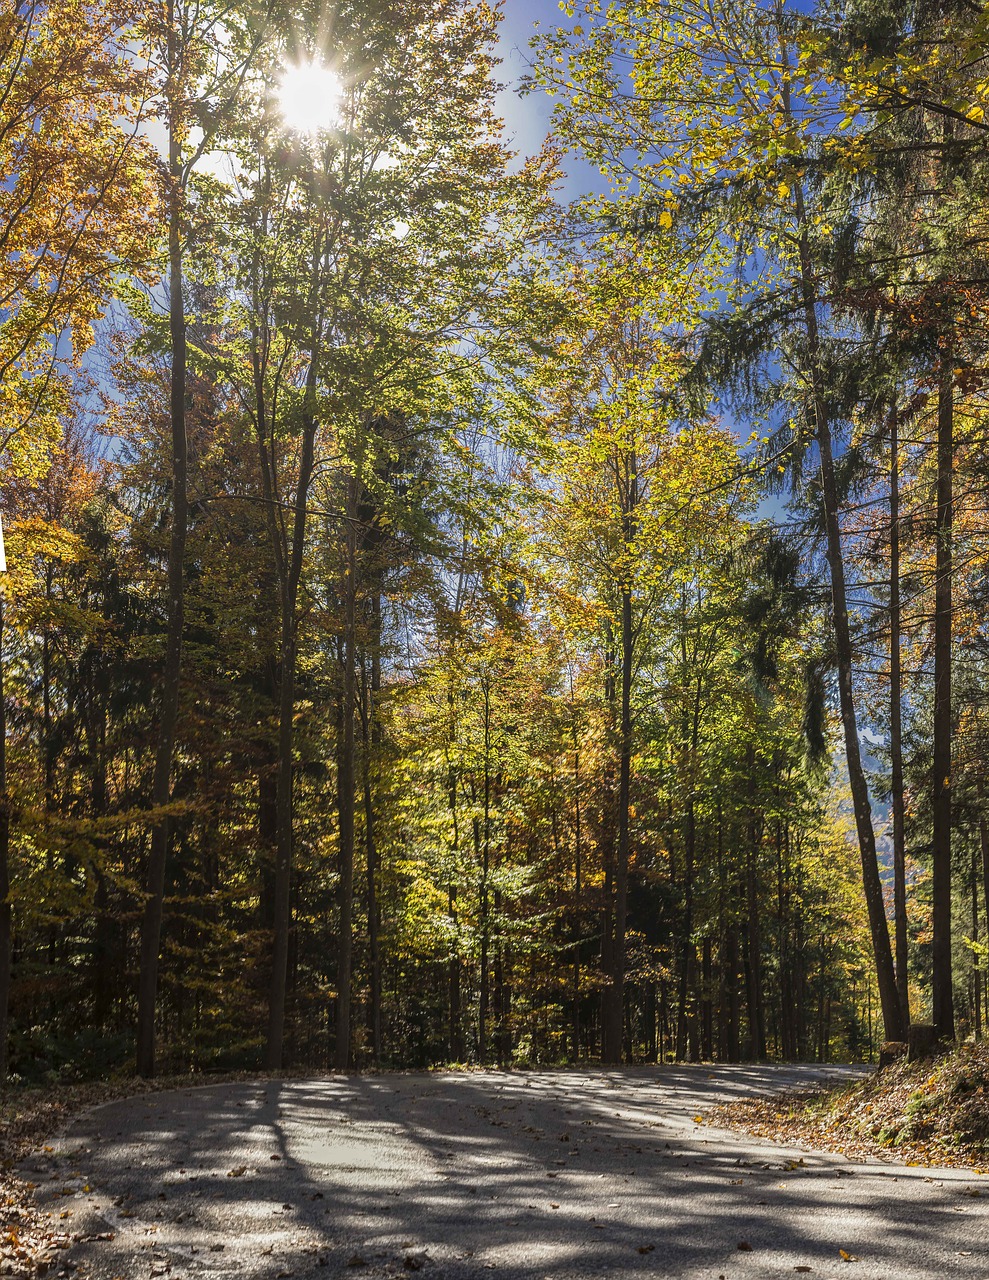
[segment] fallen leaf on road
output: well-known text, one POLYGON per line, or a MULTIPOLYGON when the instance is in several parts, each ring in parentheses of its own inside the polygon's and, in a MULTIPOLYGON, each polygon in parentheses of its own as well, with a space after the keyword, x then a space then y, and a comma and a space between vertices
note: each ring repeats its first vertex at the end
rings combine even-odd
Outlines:
POLYGON ((640 1254, 647 1254, 655 1250, 655 1245, 653 1244, 638 1246, 637 1251, 640 1254))
POLYGON ((753 1246, 749 1242, 745 1241, 740 1241, 737 1245, 737 1250, 742 1251, 753 1251, 753 1246))
POLYGON ((840 1258, 847 1263, 858 1261, 857 1256, 851 1254, 843 1249, 839 1249, 840 1258))
POLYGON ((798 1265, 794 1267, 794 1271, 799 1272, 812 1272, 812 1267, 805 1265, 798 1265))
POLYGON ((233 1178, 237 1178, 242 1176, 246 1173, 247 1165, 243 1165, 228 1171, 227 1176, 233 1178))

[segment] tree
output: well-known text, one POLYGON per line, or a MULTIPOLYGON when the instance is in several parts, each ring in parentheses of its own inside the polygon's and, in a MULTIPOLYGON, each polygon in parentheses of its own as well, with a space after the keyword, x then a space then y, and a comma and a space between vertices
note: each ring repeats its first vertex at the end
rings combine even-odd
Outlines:
POLYGON ((655 191, 665 206, 660 222, 670 228, 678 218, 687 244, 724 246, 717 227, 728 227, 742 261, 765 258, 769 270, 740 276, 730 298, 731 316, 715 315, 706 328, 699 369, 717 384, 753 388, 753 375, 770 383, 791 413, 796 436, 818 446, 826 555, 831 582, 836 671, 849 774, 884 1018, 888 1036, 901 1039, 903 1027, 877 860, 867 781, 862 766, 852 676, 853 658, 834 451, 835 423, 826 389, 831 356, 823 333, 818 252, 826 216, 809 202, 805 171, 825 143, 833 105, 820 85, 799 77, 792 30, 779 6, 765 10, 753 4, 744 13, 677 4, 655 8, 633 3, 610 12, 607 27, 597 24, 588 8, 589 31, 571 51, 561 31, 546 40, 543 79, 562 93, 557 126, 570 143, 583 147, 625 191, 633 180, 655 191), (633 96, 624 94, 618 56, 632 59, 633 96), (591 137, 583 110, 585 98, 594 99, 598 121, 591 137), (791 382, 784 391, 773 369, 778 351, 791 382))
MULTIPOLYGON (((146 18, 139 29, 150 59, 160 74, 158 118, 166 125, 167 151, 162 173, 167 219, 168 349, 170 354, 171 486, 171 519, 167 577, 167 613, 156 756, 151 798, 153 808, 163 809, 170 801, 172 768, 181 692, 186 545, 188 532, 188 445, 186 415, 188 395, 188 347, 185 290, 185 242, 190 230, 190 188, 196 166, 230 123, 243 84, 255 57, 261 37, 245 20, 253 6, 208 6, 183 0, 166 0, 164 12, 146 18)), ((139 1074, 151 1077, 155 1070, 155 1012, 169 834, 168 816, 154 820, 147 872, 147 893, 142 930, 138 1000, 137 1061, 139 1074)))

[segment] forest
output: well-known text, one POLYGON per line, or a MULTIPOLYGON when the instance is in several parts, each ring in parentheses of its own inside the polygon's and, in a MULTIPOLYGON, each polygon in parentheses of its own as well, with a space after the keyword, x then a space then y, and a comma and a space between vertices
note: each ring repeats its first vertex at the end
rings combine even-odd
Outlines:
POLYGON ((989 12, 969 1, 573 0, 531 34, 521 92, 551 111, 549 135, 526 155, 503 124, 502 6, 472 0, 0 0, 0 517, 0 1077, 25 1082, 187 1071, 689 1061, 867 1060, 923 1023, 943 1042, 982 1038, 989 911, 987 314, 989 310, 989 12), (574 197, 571 172, 598 174, 594 188, 574 197))

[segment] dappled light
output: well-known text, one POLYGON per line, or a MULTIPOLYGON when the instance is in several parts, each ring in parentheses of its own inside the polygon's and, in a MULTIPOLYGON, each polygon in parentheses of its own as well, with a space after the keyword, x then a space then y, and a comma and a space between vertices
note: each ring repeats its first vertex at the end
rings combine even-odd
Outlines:
MULTIPOLYGON (((113 1241, 93 1241, 87 1255, 110 1265, 122 1239, 145 1239, 175 1273, 210 1268, 210 1246, 223 1243, 223 1267, 255 1276, 287 1270, 298 1276, 363 1267, 371 1276, 412 1269, 466 1278, 490 1269, 515 1275, 590 1276, 613 1270, 634 1274, 765 1276, 807 1266, 826 1276, 846 1252, 860 1260, 864 1274, 912 1279, 955 1268, 987 1212, 966 1193, 980 1184, 979 1176, 873 1165, 752 1140, 705 1125, 700 1115, 715 1102, 794 1085, 811 1086, 842 1078, 838 1069, 688 1067, 602 1072, 412 1074, 274 1081, 147 1096, 113 1104, 74 1126, 60 1146, 53 1188, 84 1178, 95 1210, 119 1233, 113 1241)), ((78 1191, 59 1202, 73 1209, 87 1198, 78 1191)))

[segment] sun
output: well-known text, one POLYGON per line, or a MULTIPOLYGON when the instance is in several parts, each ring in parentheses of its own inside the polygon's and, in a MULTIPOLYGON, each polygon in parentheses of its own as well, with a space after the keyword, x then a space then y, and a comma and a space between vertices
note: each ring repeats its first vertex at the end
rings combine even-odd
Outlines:
POLYGON ((286 65, 279 78, 275 95, 282 120, 287 129, 300 134, 313 135, 336 127, 340 122, 343 94, 343 86, 336 72, 314 58, 311 62, 286 65))

